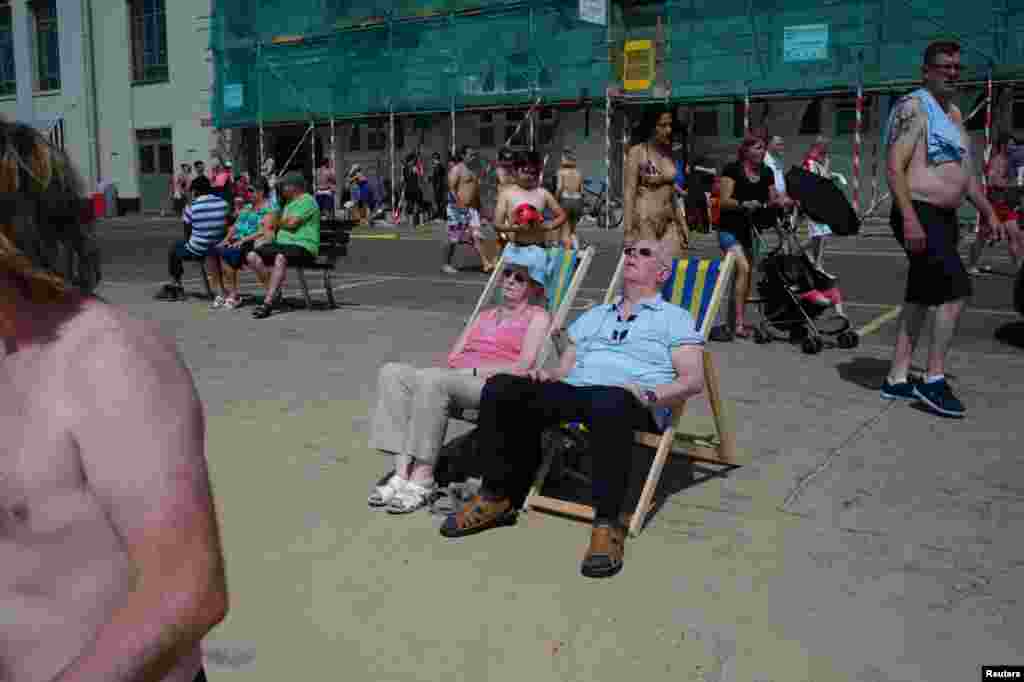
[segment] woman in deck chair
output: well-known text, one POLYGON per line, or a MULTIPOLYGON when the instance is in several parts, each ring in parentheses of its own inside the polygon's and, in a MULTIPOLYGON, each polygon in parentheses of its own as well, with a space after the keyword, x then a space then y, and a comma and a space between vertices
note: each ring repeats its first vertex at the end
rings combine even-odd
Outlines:
POLYGON ((501 304, 482 312, 465 332, 466 340, 461 352, 449 354, 446 367, 419 369, 400 363, 388 363, 380 369, 378 399, 373 418, 370 447, 395 456, 395 473, 385 484, 377 487, 368 500, 369 505, 396 514, 409 513, 425 505, 434 490, 434 467, 443 444, 450 404, 466 409, 478 407, 485 380, 496 374, 526 375, 532 368, 546 338, 551 318, 542 305, 531 304, 532 298, 541 302, 548 269, 547 253, 538 246, 510 246, 505 249, 501 304))

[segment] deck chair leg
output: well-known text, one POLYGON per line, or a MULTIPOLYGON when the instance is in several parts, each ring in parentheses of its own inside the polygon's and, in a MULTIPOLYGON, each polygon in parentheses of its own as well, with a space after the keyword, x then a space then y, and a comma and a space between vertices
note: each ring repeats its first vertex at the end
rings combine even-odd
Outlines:
POLYGON ((631 536, 636 537, 642 528, 647 514, 651 507, 656 490, 665 464, 671 453, 675 434, 675 428, 671 427, 662 434, 656 454, 640 497, 636 510, 632 516, 630 522, 629 532, 631 536))
POLYGON ((303 268, 297 268, 297 273, 303 293, 307 310, 308 309, 312 309, 312 300, 310 294, 308 285, 303 268))
POLYGON ((719 375, 711 353, 705 349, 703 355, 704 364, 705 384, 720 443, 718 453, 722 461, 730 464, 735 462, 735 452, 736 448, 735 435, 727 422, 724 412, 719 381, 719 375))
POLYGON ((202 275, 203 282, 207 298, 211 300, 215 298, 210 282, 210 277, 206 267, 205 257, 199 261, 202 275))
POLYGON ((540 494, 543 488, 543 484, 549 473, 555 452, 550 450, 545 456, 539 468, 535 479, 524 502, 522 510, 526 512, 530 510, 533 499, 540 494))
POLYGON ((333 309, 338 307, 334 296, 332 276, 330 270, 325 270, 323 278, 324 280, 324 286, 329 307, 333 309))

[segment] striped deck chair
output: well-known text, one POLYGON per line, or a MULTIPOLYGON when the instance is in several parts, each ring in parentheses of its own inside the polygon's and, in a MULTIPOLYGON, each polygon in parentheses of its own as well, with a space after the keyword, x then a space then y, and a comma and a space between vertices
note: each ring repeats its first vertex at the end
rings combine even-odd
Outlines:
MULTIPOLYGON (((703 435, 681 433, 679 427, 686 403, 674 407, 667 429, 661 434, 636 432, 635 443, 656 449, 655 458, 649 471, 635 512, 630 519, 629 532, 636 537, 653 505, 655 492, 669 454, 685 454, 693 459, 726 465, 735 464, 735 434, 727 423, 721 399, 718 371, 706 345, 703 352, 704 386, 712 411, 717 433, 711 440, 703 435)), ((662 296, 671 303, 683 306, 694 318, 697 330, 706 342, 728 284, 734 263, 734 256, 730 253, 724 260, 691 258, 674 261, 671 275, 662 288, 662 296)), ((524 505, 526 509, 539 509, 590 520, 594 518, 593 507, 540 495, 541 489, 550 469, 553 453, 549 453, 542 464, 524 505)), ((603 302, 611 304, 620 292, 624 259, 620 260, 603 302)))
MULTIPOLYGON (((553 320, 535 363, 536 367, 543 367, 554 347, 552 336, 563 329, 566 319, 594 256, 594 247, 579 250, 551 247, 546 249, 550 261, 554 262, 545 285, 546 307, 553 320)), ((501 295, 500 280, 504 266, 504 251, 453 349, 453 353, 464 349, 468 333, 477 317, 490 300, 498 304, 501 295)), ((452 409, 450 417, 475 423, 477 411, 452 409)))

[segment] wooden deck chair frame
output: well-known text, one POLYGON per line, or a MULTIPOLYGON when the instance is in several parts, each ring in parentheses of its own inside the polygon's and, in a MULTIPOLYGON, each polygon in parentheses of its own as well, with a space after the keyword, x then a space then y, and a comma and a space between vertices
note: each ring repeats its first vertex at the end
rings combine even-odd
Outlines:
MULTIPOLYGON (((587 273, 595 252, 592 246, 577 250, 577 263, 574 271, 556 273, 562 286, 566 287, 565 292, 555 310, 551 311, 552 321, 546 333, 545 339, 533 367, 543 367, 554 346, 553 335, 563 328, 566 319, 580 287, 587 273)), ((451 352, 458 353, 464 348, 468 334, 478 316, 485 306, 492 300, 494 293, 500 284, 505 260, 504 249, 487 284, 465 326, 451 352)), ((453 411, 450 417, 472 422, 476 421, 467 412, 453 411)))
MULTIPOLYGON (((735 433, 727 421, 722 402, 718 371, 706 344, 703 350, 704 386, 710 404, 717 433, 717 442, 696 441, 687 445, 686 449, 674 450, 677 436, 685 435, 678 430, 685 408, 685 402, 673 408, 669 427, 662 434, 635 432, 635 443, 655 449, 655 457, 649 471, 636 509, 629 520, 629 533, 634 537, 640 533, 647 515, 653 507, 655 493, 665 464, 671 454, 686 455, 693 459, 723 465, 735 465, 735 433)), ((541 495, 542 486, 550 470, 553 453, 549 453, 544 460, 524 504, 524 510, 537 509, 592 521, 595 513, 593 507, 541 495)), ((734 256, 730 252, 721 262, 718 276, 698 331, 706 343, 728 286, 734 265, 734 256)), ((624 258, 620 259, 604 298, 605 305, 613 302, 621 287, 624 258)), ((704 264, 712 261, 693 258, 685 261, 688 266, 706 270, 704 264)), ((682 261, 676 261, 672 267, 677 268, 682 261)), ((701 304, 699 296, 695 305, 701 304)), ((692 310, 694 301, 688 306, 692 310)))

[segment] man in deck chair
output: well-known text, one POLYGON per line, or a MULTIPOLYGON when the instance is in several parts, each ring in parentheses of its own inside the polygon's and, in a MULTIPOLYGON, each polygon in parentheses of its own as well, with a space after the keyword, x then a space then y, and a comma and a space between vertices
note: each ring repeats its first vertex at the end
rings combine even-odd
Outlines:
POLYGON ((593 493, 596 515, 581 571, 586 577, 610 577, 622 569, 626 528, 622 513, 632 462, 631 451, 634 430, 661 431, 665 427, 654 416, 700 392, 703 386, 702 341, 688 312, 663 300, 660 290, 671 271, 671 259, 658 242, 643 240, 625 246, 624 293, 614 304, 595 306, 581 316, 568 330, 569 344, 556 371, 536 370, 526 376, 498 375, 488 380, 482 393, 478 425, 482 457, 483 484, 480 494, 442 524, 441 535, 459 537, 513 523, 542 458, 540 432, 563 421, 580 421, 589 425, 593 447, 593 493))

